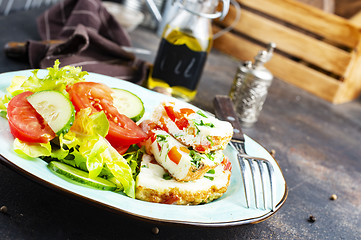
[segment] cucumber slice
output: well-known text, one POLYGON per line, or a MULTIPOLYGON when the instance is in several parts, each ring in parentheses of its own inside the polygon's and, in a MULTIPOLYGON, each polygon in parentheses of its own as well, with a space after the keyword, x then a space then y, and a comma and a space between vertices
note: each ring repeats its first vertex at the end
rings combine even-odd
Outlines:
POLYGON ((144 110, 144 105, 141 99, 136 95, 126 90, 122 89, 113 88, 112 91, 114 92, 110 95, 113 97, 113 102, 114 106, 118 109, 119 112, 125 115, 131 119, 136 122, 140 120, 144 114, 145 108, 144 110))
POLYGON ((87 172, 78 169, 66 164, 59 162, 55 161, 51 161, 48 165, 48 168, 52 171, 57 175, 68 181, 78 183, 78 184, 97 189, 104 190, 114 191, 117 188, 115 184, 105 179, 98 177, 94 179, 89 178, 87 172))
POLYGON ((75 117, 75 112, 74 107, 70 100, 60 92, 51 90, 47 90, 43 91, 37 92, 27 97, 28 101, 34 108, 44 119, 48 124, 53 131, 58 135, 62 133, 67 133, 74 121, 75 117))

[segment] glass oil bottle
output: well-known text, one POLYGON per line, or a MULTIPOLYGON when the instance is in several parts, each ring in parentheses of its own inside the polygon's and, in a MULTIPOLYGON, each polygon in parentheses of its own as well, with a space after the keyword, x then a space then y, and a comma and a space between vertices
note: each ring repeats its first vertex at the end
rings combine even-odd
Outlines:
POLYGON ((228 12, 229 2, 223 3, 223 9, 222 13, 219 12, 213 13, 218 4, 218 0, 182 0, 177 2, 179 6, 179 12, 166 25, 163 32, 162 37, 154 64, 151 69, 147 83, 147 88, 152 89, 161 88, 163 92, 166 91, 173 96, 190 102, 195 96, 197 92, 197 86, 201 77, 204 66, 209 52, 212 46, 212 38, 211 19, 221 17, 228 12))

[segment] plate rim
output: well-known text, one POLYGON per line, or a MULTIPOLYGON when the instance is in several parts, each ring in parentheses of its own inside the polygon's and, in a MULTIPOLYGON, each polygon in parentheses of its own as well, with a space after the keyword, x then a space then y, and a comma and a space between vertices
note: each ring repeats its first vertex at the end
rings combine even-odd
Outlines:
MULTIPOLYGON (((204 227, 224 227, 241 225, 248 224, 255 224, 263 221, 269 218, 281 208, 285 202, 288 196, 288 187, 284 175, 280 166, 276 159, 270 154, 269 155, 277 165, 284 180, 284 193, 281 199, 272 212, 272 210, 258 217, 238 220, 210 222, 179 220, 165 219, 150 216, 146 216, 131 212, 124 209, 117 208, 106 203, 101 202, 93 198, 72 191, 64 187, 55 184, 27 171, 27 170, 17 165, 0 153, 0 162, 9 167, 16 172, 35 182, 58 192, 69 195, 74 198, 76 198, 88 203, 115 213, 126 215, 140 220, 168 224, 177 224, 204 227)), ((87 72, 91 75, 96 75, 126 82, 128 84, 132 84, 142 88, 142 86, 123 80, 102 74, 87 72)), ((26 69, 28 70, 23 70, 1 73, 0 76, 5 74, 24 73, 30 73, 35 69, 26 69)), ((266 151, 269 152, 265 147, 245 134, 249 138, 266 151)), ((41 69, 39 70, 48 71, 45 69, 41 69)))
MULTIPOLYGON (((153 222, 157 222, 175 224, 189 225, 193 226, 210 227, 222 227, 242 225, 248 224, 252 223, 253 224, 259 223, 268 219, 274 214, 282 207, 286 200, 288 196, 288 187, 285 181, 285 189, 284 194, 279 203, 278 203, 273 211, 270 211, 263 215, 255 218, 244 219, 235 221, 216 222, 212 223, 198 222, 194 222, 175 220, 171 220, 156 218, 149 216, 145 216, 139 215, 123 209, 116 208, 112 206, 105 203, 100 202, 95 199, 73 192, 65 188, 52 183, 33 174, 28 172, 24 169, 18 166, 10 161, 4 156, 0 153, 0 159, 2 163, 16 172, 32 181, 51 189, 78 199, 87 203, 91 203, 93 205, 107 209, 107 210, 115 213, 119 213, 142 220, 147 220, 153 222)), ((276 164, 279 166, 278 162, 275 160, 276 164)), ((282 177, 284 177, 282 172, 281 170, 282 177)))

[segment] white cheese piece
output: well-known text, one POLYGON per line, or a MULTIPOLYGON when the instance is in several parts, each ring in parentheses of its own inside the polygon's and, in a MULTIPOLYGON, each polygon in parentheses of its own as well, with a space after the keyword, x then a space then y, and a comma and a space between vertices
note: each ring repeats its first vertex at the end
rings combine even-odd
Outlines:
POLYGON ((219 120, 212 116, 208 116, 202 112, 196 110, 192 113, 183 115, 187 122, 187 126, 179 128, 179 127, 167 114, 165 107, 170 107, 175 112, 181 112, 182 106, 169 102, 165 102, 154 111, 153 117, 153 121, 165 129, 178 140, 187 146, 191 146, 197 151, 206 153, 212 151, 224 149, 232 137, 233 133, 233 126, 228 122, 219 120))
POLYGON ((167 173, 161 166, 155 163, 152 163, 152 157, 149 155, 144 155, 141 164, 141 169, 139 174, 137 178, 136 185, 137 189, 141 188, 144 189, 151 189, 157 192, 158 195, 166 194, 177 188, 177 193, 194 194, 201 192, 210 191, 216 189, 221 189, 228 186, 230 171, 226 171, 223 169, 223 165, 220 165, 214 169, 213 180, 206 177, 197 180, 186 182, 180 182, 173 179, 166 180, 163 176, 167 173))
POLYGON ((193 151, 194 156, 192 157, 190 153, 191 152, 186 146, 179 142, 169 134, 162 130, 153 130, 154 136, 155 134, 154 140, 150 145, 148 151, 152 153, 157 162, 167 170, 171 176, 175 178, 179 181, 185 181, 197 179, 203 177, 204 173, 210 169, 215 168, 223 159, 223 153, 219 151, 207 154, 201 154, 193 151))

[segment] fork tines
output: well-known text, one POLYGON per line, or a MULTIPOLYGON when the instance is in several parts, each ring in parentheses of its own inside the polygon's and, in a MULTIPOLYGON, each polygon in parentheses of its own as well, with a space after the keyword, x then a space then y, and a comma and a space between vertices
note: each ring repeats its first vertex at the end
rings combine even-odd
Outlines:
POLYGON ((246 200, 247 206, 249 209, 251 206, 251 195, 253 191, 254 197, 254 202, 257 209, 261 208, 258 202, 261 196, 263 200, 263 209, 266 209, 267 203, 266 199, 270 199, 271 210, 274 211, 275 206, 274 201, 275 203, 274 195, 275 191, 274 180, 274 170, 272 165, 267 159, 255 157, 245 154, 241 146, 236 146, 240 143, 236 142, 233 142, 233 146, 237 149, 238 153, 238 161, 240 165, 246 200), (269 187, 270 191, 267 191, 267 184, 269 187), (250 179, 253 181, 250 184, 250 179), (251 189, 253 186, 253 190, 251 189))

